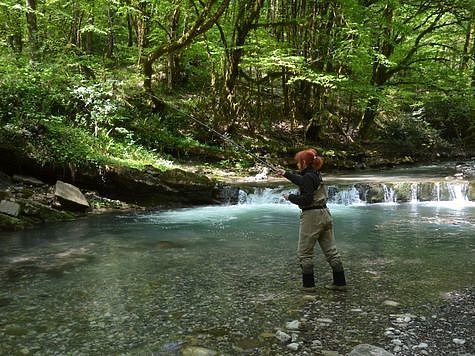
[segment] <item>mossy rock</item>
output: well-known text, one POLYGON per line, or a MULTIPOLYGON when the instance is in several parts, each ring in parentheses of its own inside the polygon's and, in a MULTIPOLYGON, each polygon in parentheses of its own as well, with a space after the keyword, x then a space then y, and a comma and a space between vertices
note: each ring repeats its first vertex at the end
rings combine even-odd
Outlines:
POLYGON ((36 202, 23 199, 18 199, 17 201, 22 207, 22 216, 36 221, 49 222, 71 220, 75 219, 75 215, 69 212, 57 210, 50 207, 46 205, 36 202))
POLYGON ((382 187, 383 186, 375 185, 370 185, 367 190, 366 193, 366 201, 369 203, 379 203, 384 202, 384 191, 382 187))
POLYGON ((21 230, 25 228, 29 224, 20 219, 3 214, 0 213, 0 230, 5 230, 10 231, 21 230))
POLYGON ((412 184, 410 183, 396 183, 395 185, 394 183, 394 188, 398 202, 407 202, 411 201, 412 197, 412 184))
POLYGON ((0 190, 0 201, 3 200, 7 200, 12 196, 11 193, 6 191, 0 190))
POLYGON ((436 188, 435 187, 435 183, 431 182, 425 182, 418 185, 418 200, 421 201, 430 201, 434 200, 436 188))
POLYGON ((471 181, 469 184, 468 195, 469 200, 471 201, 475 201, 475 181, 471 181))
POLYGON ((160 174, 160 179, 168 185, 181 186, 185 186, 190 188, 195 187, 211 187, 215 184, 206 176, 186 171, 179 169, 171 169, 160 174))
POLYGON ((211 203, 215 201, 215 196, 217 193, 214 181, 203 175, 178 169, 173 169, 164 172, 148 165, 144 170, 140 170, 126 167, 109 167, 104 176, 104 186, 102 190, 108 197, 144 206, 154 206, 164 204, 169 205, 174 203, 185 204, 211 203))

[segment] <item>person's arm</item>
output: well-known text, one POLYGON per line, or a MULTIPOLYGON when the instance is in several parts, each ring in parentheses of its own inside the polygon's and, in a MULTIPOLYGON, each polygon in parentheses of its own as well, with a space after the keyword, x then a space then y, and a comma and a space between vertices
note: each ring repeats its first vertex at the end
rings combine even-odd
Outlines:
POLYGON ((292 173, 286 171, 282 176, 284 177, 296 185, 300 187, 303 183, 303 178, 301 175, 292 173))

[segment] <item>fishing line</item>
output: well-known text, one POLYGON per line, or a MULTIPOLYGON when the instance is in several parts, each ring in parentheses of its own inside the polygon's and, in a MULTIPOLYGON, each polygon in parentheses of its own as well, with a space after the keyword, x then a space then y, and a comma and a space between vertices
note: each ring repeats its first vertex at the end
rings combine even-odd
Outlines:
POLYGON ((246 153, 260 163, 273 171, 279 170, 279 168, 269 163, 265 160, 261 158, 227 136, 219 132, 200 120, 196 118, 192 115, 168 103, 166 104, 176 111, 190 118, 197 123, 201 125, 207 129, 212 132, 225 141, 233 145, 238 148, 242 151, 246 153))

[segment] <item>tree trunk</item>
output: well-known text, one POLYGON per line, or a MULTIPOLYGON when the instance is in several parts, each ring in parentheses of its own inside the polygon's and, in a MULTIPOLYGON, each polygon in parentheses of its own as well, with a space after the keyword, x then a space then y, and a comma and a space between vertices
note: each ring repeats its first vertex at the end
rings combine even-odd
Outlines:
POLYGON ((258 17, 263 4, 263 0, 245 0, 241 4, 236 16, 235 25, 232 42, 230 46, 225 53, 226 60, 224 78, 224 93, 222 103, 223 117, 231 117, 228 131, 233 131, 236 124, 237 117, 236 106, 236 85, 239 73, 239 66, 243 53, 243 47, 254 22, 258 17))
MULTIPOLYGON (((79 33, 81 40, 80 44, 82 48, 85 52, 90 54, 93 50, 93 32, 91 31, 86 31, 81 33, 81 28, 79 28, 79 33)), ((94 23, 94 16, 92 12, 88 14, 87 21, 87 25, 91 25, 91 27, 94 23)))
MULTIPOLYGON (((175 52, 170 52, 167 57, 167 88, 170 93, 173 89, 174 83, 176 80, 176 76, 179 64, 178 57, 175 52)), ((169 33, 169 39, 172 43, 172 41, 176 41, 177 37, 177 32, 179 23, 180 13, 179 8, 176 8, 170 20, 169 33)))
POLYGON ((113 57, 114 47, 114 21, 115 9, 109 7, 107 11, 109 28, 108 31, 108 38, 106 56, 107 58, 111 58, 113 57))
POLYGON ((473 43, 471 51, 472 60, 473 70, 472 68, 471 86, 474 98, 475 96, 475 36, 473 36, 473 43))
POLYGON ((132 15, 128 14, 127 15, 127 28, 128 32, 127 41, 127 45, 128 47, 132 47, 133 45, 133 20, 132 15))
POLYGON ((363 115, 359 129, 359 135, 361 139, 365 140, 370 136, 370 132, 373 127, 374 122, 377 114, 379 103, 379 99, 375 98, 369 98, 365 111, 363 115))
POLYGON ((28 34, 28 41, 30 54, 30 58, 31 62, 36 62, 38 55, 38 49, 37 26, 37 20, 36 11, 37 7, 36 0, 26 0, 26 15, 28 34))
MULTIPOLYGON (((143 55, 143 50, 147 47, 148 31, 148 22, 147 24, 148 11, 147 4, 143 1, 140 5, 140 10, 141 14, 137 17, 135 22, 136 28, 137 39, 138 51, 138 55, 139 61, 145 61, 142 59, 143 55)), ((151 69, 153 62, 149 64, 145 64, 145 66, 149 66, 151 68, 144 68, 144 73, 146 70, 150 75, 154 72, 151 69)), ((151 90, 151 76, 149 86, 151 90)), ((148 80, 147 78, 144 80, 148 80)))
POLYGON ((465 70, 468 68, 468 64, 470 59, 470 46, 472 35, 473 30, 472 27, 472 22, 470 21, 467 27, 467 31, 466 33, 463 51, 461 64, 460 66, 461 70, 465 70))
MULTIPOLYGON (((187 46, 192 43, 193 39, 209 30, 218 20, 223 13, 227 8, 229 4, 229 0, 223 0, 217 9, 211 14, 216 0, 209 0, 200 14, 191 27, 191 28, 184 32, 181 37, 173 41, 165 43, 157 47, 146 56, 144 56, 141 49, 139 60, 143 68, 144 78, 144 88, 150 95, 152 99, 157 97, 152 95, 152 85, 153 63, 163 56, 177 51, 187 46)), ((147 38, 144 36, 143 41, 147 38)))
MULTIPOLYGON (((384 8, 383 16, 385 21, 382 33, 378 45, 378 53, 382 54, 385 58, 390 58, 394 51, 394 42, 392 39, 392 32, 393 14, 394 10, 389 4, 384 8)), ((365 111, 358 126, 359 128, 359 135, 362 140, 368 139, 370 133, 377 115, 379 103, 379 98, 371 97, 368 101, 365 111)), ((381 62, 377 57, 374 59, 371 83, 373 86, 378 87, 386 83, 390 77, 388 73, 388 69, 385 64, 381 62)))

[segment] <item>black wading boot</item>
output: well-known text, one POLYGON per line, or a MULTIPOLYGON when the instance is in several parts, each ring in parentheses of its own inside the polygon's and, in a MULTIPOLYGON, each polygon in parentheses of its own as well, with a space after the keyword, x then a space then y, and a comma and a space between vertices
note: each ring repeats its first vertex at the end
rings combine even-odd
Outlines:
POLYGON ((333 271, 333 284, 327 285, 324 287, 331 290, 342 291, 347 291, 347 287, 345 278, 345 274, 343 270, 341 271, 333 271))
POLYGON ((311 293, 315 292, 316 291, 315 284, 314 275, 313 273, 309 274, 302 273, 302 281, 303 285, 301 290, 304 292, 311 293))

